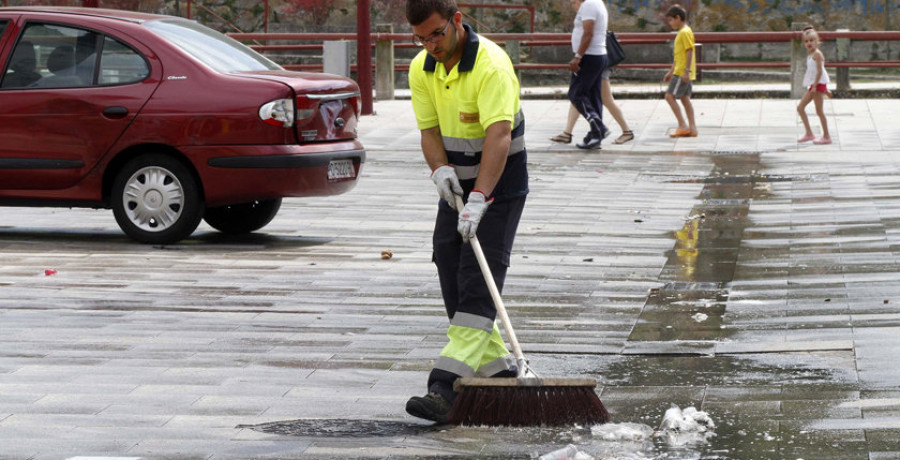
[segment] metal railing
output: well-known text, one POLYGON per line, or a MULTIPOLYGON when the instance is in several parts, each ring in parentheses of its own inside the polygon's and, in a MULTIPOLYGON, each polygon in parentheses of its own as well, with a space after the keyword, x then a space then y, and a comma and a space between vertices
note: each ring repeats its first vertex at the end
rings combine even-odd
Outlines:
MULTIPOLYGON (((319 42, 314 44, 250 45, 253 49, 263 52, 272 51, 321 50, 323 41, 336 40, 356 40, 357 34, 351 33, 231 33, 231 37, 241 41, 267 42, 272 40, 301 42, 306 41, 319 42)), ((702 44, 756 43, 770 43, 800 41, 800 32, 696 32, 695 41, 702 44)), ((569 33, 485 33, 485 37, 498 42, 517 42, 522 46, 570 46, 569 33)), ((821 40, 846 39, 864 41, 900 41, 900 31, 823 31, 819 33, 821 40)), ((663 44, 674 39, 676 33, 642 33, 625 32, 616 34, 623 45, 663 44)), ((698 62, 698 67, 706 69, 723 68, 789 68, 792 64, 788 61, 746 61, 742 62, 698 62)), ((862 61, 827 61, 825 66, 839 68, 900 68, 900 60, 862 61)), ((391 41, 395 48, 413 48, 409 34, 391 33, 372 33, 372 42, 391 41)), ((529 63, 521 62, 514 65, 518 69, 567 69, 568 63, 529 63)), ((670 67, 672 63, 619 63, 620 68, 642 68, 653 69, 670 67)), ((308 70, 321 70, 321 64, 289 65, 285 68, 308 70)), ((395 65, 396 71, 404 71, 409 68, 400 63, 395 65)))
MULTIPOLYGON (((694 32, 696 42, 704 45, 743 43, 790 43, 792 47, 791 61, 703 62, 702 57, 702 46, 698 56, 698 69, 785 68, 792 71, 792 92, 803 92, 799 85, 805 64, 806 50, 802 47, 800 30, 780 32, 694 32)), ((900 41, 900 31, 819 31, 820 38, 824 41, 833 40, 844 43, 842 54, 839 50, 837 59, 827 61, 825 66, 838 69, 838 90, 849 90, 848 68, 900 68, 900 60, 849 60, 849 41, 900 41)), ((250 46, 260 51, 318 50, 322 48, 321 42, 331 40, 356 40, 356 33, 237 33, 229 35, 238 40, 267 43, 271 41, 316 42, 311 44, 265 44, 250 46)), ((527 47, 548 46, 570 46, 570 33, 485 33, 484 36, 501 44, 527 47)), ((675 33, 622 32, 616 34, 623 45, 638 45, 663 44, 674 39, 675 33)), ((395 49, 413 48, 409 34, 380 32, 371 34, 372 47, 388 44, 395 49)), ((517 70, 531 70, 566 69, 569 64, 558 62, 518 62, 515 55, 513 64, 517 70)), ((619 64, 620 69, 664 69, 672 66, 670 62, 627 62, 619 64)), ((296 64, 284 66, 292 70, 321 71, 322 64, 296 64)), ((400 61, 378 67, 399 72, 408 70, 408 64, 400 61)), ((379 99, 393 97, 379 94, 379 99)), ((384 75, 376 75, 376 79, 384 78, 384 75)), ((393 53, 388 57, 393 61, 393 53)))

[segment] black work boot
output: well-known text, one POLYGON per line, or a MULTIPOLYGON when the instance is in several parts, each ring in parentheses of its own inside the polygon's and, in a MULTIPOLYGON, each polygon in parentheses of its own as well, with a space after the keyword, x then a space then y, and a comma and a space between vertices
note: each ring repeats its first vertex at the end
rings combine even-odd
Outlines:
POLYGON ((413 397, 409 399, 406 405, 406 411, 411 415, 436 422, 440 424, 447 423, 447 418, 449 414, 451 406, 449 402, 442 396, 436 393, 429 393, 423 397, 413 397))

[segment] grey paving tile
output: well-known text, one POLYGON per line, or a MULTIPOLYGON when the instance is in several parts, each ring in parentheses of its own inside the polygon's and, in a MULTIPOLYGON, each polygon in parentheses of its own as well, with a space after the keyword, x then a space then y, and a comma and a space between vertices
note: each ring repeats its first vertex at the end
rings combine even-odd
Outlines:
MULTIPOLYGON (((697 100, 701 137, 672 140, 664 134, 675 124, 663 101, 628 101, 626 113, 638 137, 625 146, 588 153, 548 143, 568 107, 566 101, 526 101, 532 192, 522 221, 504 294, 533 363, 553 375, 584 375, 601 379, 600 394, 617 419, 655 426, 670 404, 699 406, 722 420, 717 438, 698 457, 729 453, 736 458, 898 458, 895 358, 900 240, 900 183, 895 159, 900 130, 888 123, 896 102, 843 100, 828 101, 836 144, 824 148, 795 144, 799 131, 793 101, 697 100), (686 281, 721 283, 721 298, 710 308, 677 286, 667 304, 648 302, 651 290, 686 281), (720 226, 699 231, 696 258, 677 253, 675 234, 698 211, 720 226), (690 319, 696 312, 713 313, 704 323, 690 319), (714 214, 740 208, 738 218, 714 214)), ((379 116, 362 119, 361 132, 370 156, 357 190, 339 197, 287 200, 277 219, 256 238, 220 239, 204 224, 187 245, 153 249, 127 242, 105 211, 9 209, 0 228, 0 290, 0 412, 0 457, 60 458, 58 454, 182 458, 396 458, 432 455, 510 454, 528 457, 547 434, 522 431, 508 442, 503 431, 451 430, 443 434, 344 441, 273 435, 235 426, 301 418, 411 419, 402 413, 406 397, 423 391, 431 364, 445 342, 446 321, 429 252, 435 197, 424 167, 408 101, 378 102, 379 116), (126 428, 119 443, 88 440, 111 431, 112 425, 126 428), (404 198, 388 219, 381 211, 385 193, 404 198), (379 259, 385 247, 396 253, 390 262, 379 259), (55 277, 42 276, 48 266, 60 270, 55 277), (41 427, 59 429, 48 441, 41 427)), ((584 440, 587 452, 604 453, 604 445, 584 440)))
POLYGON ((780 342, 755 343, 751 342, 735 343, 721 343, 716 345, 715 352, 719 354, 731 354, 750 353, 799 352, 847 350, 853 350, 853 341, 832 341, 788 342, 778 341, 780 342))
POLYGON ((707 389, 706 396, 706 401, 779 401, 782 397, 782 387, 780 386, 754 386, 732 387, 731 386, 723 387, 712 386, 707 389))

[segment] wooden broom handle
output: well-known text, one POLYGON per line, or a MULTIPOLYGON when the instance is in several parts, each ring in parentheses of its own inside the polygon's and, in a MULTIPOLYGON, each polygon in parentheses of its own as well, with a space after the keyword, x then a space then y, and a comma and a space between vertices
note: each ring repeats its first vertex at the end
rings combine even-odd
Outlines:
MULTIPOLYGON (((525 358, 501 297, 493 277, 489 266, 477 237, 473 235, 469 241, 478 262, 496 308, 498 314, 512 348, 514 356, 520 365, 525 362, 525 358)), ((462 199, 459 195, 455 195, 457 207, 460 212, 463 210, 464 206, 462 199)), ((524 373, 524 369, 520 367, 519 371, 524 373)))

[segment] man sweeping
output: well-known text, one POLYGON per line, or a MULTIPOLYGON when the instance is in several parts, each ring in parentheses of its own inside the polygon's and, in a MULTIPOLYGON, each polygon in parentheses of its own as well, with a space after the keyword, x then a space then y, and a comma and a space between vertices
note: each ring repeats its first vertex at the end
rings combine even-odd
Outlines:
POLYGON ((524 117, 520 109, 519 83, 508 55, 496 44, 478 35, 465 24, 454 0, 408 0, 406 10, 407 19, 412 28, 414 42, 424 49, 410 63, 409 78, 413 106, 421 136, 422 150, 440 197, 433 239, 433 255, 450 324, 447 335, 449 339, 429 376, 426 395, 413 397, 407 402, 406 411, 414 416, 444 424, 456 395, 452 384, 459 377, 516 377, 516 361, 507 349, 495 323, 496 309, 468 240, 477 233, 497 286, 502 289, 510 259, 511 249, 528 191, 527 157, 524 142, 524 117), (456 195, 464 197, 464 209, 457 209, 456 195))

